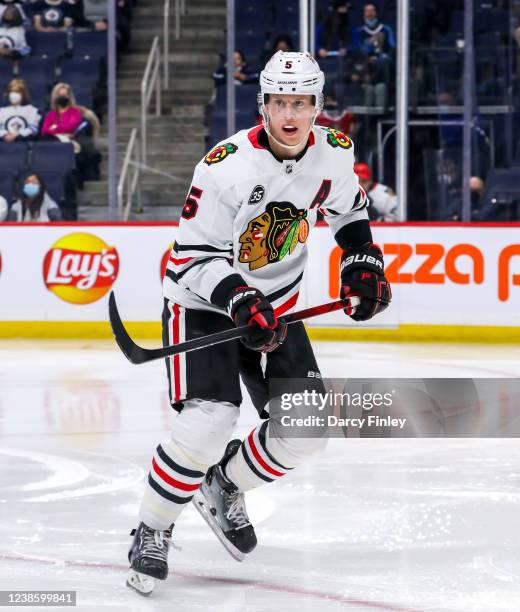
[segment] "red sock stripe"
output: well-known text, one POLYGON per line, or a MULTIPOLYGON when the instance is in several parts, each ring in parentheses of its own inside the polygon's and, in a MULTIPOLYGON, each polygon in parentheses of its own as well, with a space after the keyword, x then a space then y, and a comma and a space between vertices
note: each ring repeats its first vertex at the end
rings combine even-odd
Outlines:
POLYGON ((249 434, 248 439, 249 445, 253 454, 255 458, 264 470, 273 475, 279 477, 286 475, 285 474, 277 471, 270 467, 264 460, 260 454, 257 449, 254 441, 253 436, 254 430, 249 434))
POLYGON ((199 488, 200 484, 187 484, 177 480, 168 475, 156 462, 154 457, 152 461, 152 466, 155 473, 169 485, 188 492, 195 491, 199 488))

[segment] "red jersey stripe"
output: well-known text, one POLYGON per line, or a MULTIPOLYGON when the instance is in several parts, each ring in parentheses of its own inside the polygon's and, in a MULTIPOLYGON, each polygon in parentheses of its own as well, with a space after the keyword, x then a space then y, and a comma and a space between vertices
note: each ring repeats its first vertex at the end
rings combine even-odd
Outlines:
POLYGON ((192 260, 193 258, 194 257, 190 257, 178 259, 174 258, 173 255, 170 254, 169 261, 170 261, 176 265, 179 265, 184 264, 192 260))
POLYGON ((297 301, 299 296, 299 292, 296 293, 296 294, 291 297, 288 301, 277 307, 274 311, 276 316, 278 317, 280 316, 291 308, 295 305, 297 301))

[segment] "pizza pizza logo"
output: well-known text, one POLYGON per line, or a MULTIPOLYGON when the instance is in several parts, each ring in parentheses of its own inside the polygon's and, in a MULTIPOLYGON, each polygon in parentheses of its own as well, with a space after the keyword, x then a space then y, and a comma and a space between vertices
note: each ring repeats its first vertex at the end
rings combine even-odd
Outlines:
POLYGON ((250 271, 258 269, 272 263, 280 262, 287 256, 294 252, 298 244, 305 244, 309 234, 309 224, 306 218, 307 210, 299 210, 291 202, 270 202, 265 206, 265 211, 250 221, 246 229, 239 238, 240 248, 238 262, 247 263, 250 271))
POLYGON ((232 154, 236 152, 238 148, 235 144, 231 143, 226 143, 216 147, 205 156, 204 161, 207 165, 218 163, 222 161, 227 157, 232 154))
POLYGON ((348 149, 352 147, 352 142, 349 137, 342 132, 333 128, 322 127, 321 129, 327 132, 327 141, 331 146, 335 148, 339 146, 344 149, 348 149))

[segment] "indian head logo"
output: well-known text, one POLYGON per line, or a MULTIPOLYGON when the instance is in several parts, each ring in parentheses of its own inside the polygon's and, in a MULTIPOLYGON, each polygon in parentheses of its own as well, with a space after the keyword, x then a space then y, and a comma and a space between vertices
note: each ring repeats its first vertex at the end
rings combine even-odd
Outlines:
POLYGON ((249 222, 247 228, 239 238, 240 245, 239 262, 248 264, 250 270, 255 270, 269 264, 282 261, 288 254, 292 254, 299 243, 305 243, 310 232, 305 210, 298 210, 291 202, 271 202, 266 205, 265 211, 249 222))
POLYGON ((340 147, 344 149, 348 149, 352 147, 352 142, 349 137, 342 132, 333 128, 321 127, 327 134, 327 141, 333 148, 340 147))
POLYGON ((236 145, 232 143, 226 143, 216 147, 212 150, 205 156, 204 161, 207 165, 211 165, 222 161, 230 155, 235 153, 239 149, 236 145))
POLYGON ((47 289, 63 300, 75 304, 86 304, 94 302, 103 297, 111 288, 118 275, 119 267, 119 258, 116 248, 108 245, 95 235, 84 233, 73 233, 63 237, 54 243, 45 256, 43 266, 44 281, 47 289))

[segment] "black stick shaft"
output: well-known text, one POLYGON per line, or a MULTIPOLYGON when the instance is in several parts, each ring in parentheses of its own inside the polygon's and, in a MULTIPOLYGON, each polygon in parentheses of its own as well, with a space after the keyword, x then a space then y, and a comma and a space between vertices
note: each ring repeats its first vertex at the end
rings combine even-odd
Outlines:
MULTIPOLYGON (((132 340, 125 328, 118 312, 114 293, 111 292, 109 300, 109 316, 112 329, 116 342, 124 354, 131 363, 140 364, 186 352, 202 349, 216 344, 241 338, 251 330, 249 326, 243 326, 211 334, 174 345, 153 349, 147 349, 139 346, 132 340)), ((288 324, 332 312, 346 307, 347 301, 339 300, 322 305, 301 310, 283 317, 288 324)), ((357 303, 356 298, 352 298, 351 304, 354 308, 357 303)))

